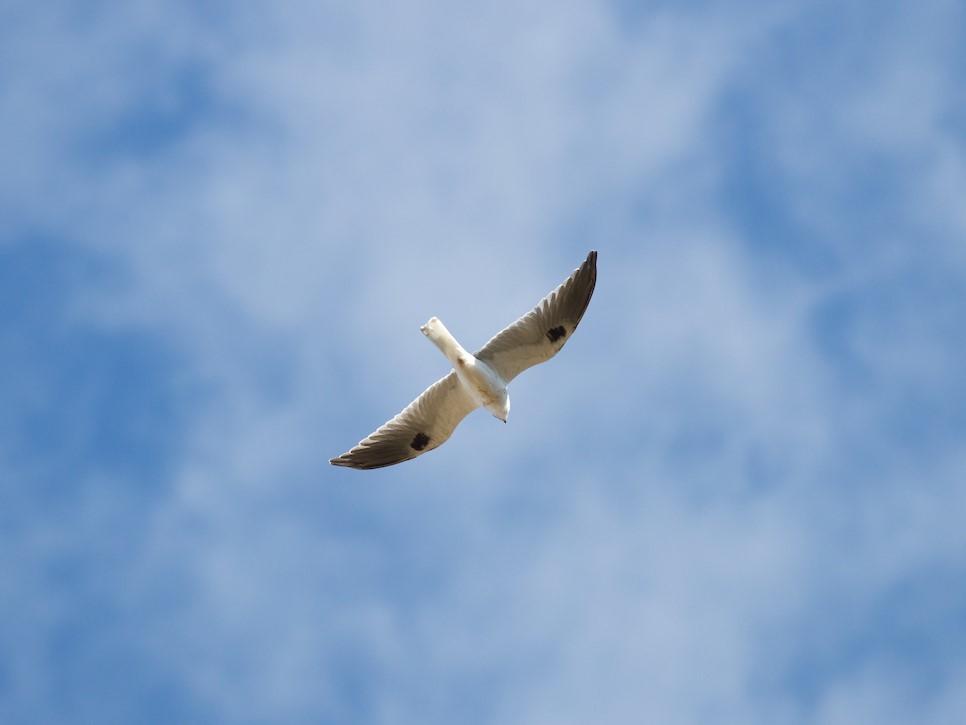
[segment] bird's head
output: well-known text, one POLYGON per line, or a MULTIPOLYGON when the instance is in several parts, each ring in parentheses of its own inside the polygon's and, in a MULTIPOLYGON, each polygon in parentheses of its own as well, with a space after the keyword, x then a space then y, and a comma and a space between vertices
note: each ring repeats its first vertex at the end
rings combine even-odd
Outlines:
POLYGON ((505 423, 507 422, 510 410, 510 401, 508 395, 504 395, 502 400, 492 411, 494 416, 505 423))

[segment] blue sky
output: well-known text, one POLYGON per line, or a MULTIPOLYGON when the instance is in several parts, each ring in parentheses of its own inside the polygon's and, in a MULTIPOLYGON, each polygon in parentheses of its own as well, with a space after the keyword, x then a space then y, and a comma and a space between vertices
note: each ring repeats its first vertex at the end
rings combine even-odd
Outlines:
POLYGON ((966 708, 966 96, 966 12, 960 2, 742 2, 413 3, 52 2, 7 9, 0 31, 0 624, 0 718, 2 722, 627 723, 955 723, 966 708), (364 474, 327 465, 448 369, 417 328, 435 314, 470 348, 478 346, 564 278, 592 247, 600 251, 598 289, 579 331, 560 357, 514 381, 509 426, 476 412, 444 447, 413 463, 364 474))

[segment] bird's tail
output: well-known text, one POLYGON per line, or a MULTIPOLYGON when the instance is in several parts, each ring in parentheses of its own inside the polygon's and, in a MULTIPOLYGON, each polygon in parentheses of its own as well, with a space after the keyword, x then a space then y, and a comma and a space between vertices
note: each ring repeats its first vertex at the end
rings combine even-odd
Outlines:
POLYGON ((451 362, 456 367, 461 357, 465 358, 468 354, 438 318, 434 316, 426 323, 419 328, 443 353, 451 362))

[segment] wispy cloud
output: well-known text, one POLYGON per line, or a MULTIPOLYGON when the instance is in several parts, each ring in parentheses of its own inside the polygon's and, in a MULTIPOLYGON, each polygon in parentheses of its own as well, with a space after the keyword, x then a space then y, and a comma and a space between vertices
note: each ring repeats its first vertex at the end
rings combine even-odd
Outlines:
POLYGON ((216 7, 145 2, 77 11, 62 3, 21 12, 0 34, 3 271, 0 389, 10 415, 0 426, 4 582, 0 587, 0 716, 6 721, 588 722, 951 722, 962 705, 962 452, 962 228, 961 10, 950 1, 915 10, 868 3, 782 5, 768 14, 714 3, 459 9, 442 3, 396 11, 377 4, 216 7), (447 367, 416 329, 434 313, 474 347, 560 281, 591 246, 600 249, 600 283, 582 328, 563 356, 515 382, 510 427, 470 416, 445 447, 418 462, 365 477, 329 469, 325 460, 393 413, 447 367))

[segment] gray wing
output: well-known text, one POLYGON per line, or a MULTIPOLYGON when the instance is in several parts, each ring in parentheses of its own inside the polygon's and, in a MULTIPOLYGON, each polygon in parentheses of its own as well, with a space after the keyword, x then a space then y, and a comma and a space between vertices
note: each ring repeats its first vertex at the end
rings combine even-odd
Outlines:
POLYGON ((419 456, 439 446, 448 439, 456 427, 468 413, 478 406, 459 382, 456 373, 451 371, 448 375, 437 381, 401 412, 347 452, 329 461, 333 465, 364 469, 377 468, 396 464, 419 456))
POLYGON ((591 251, 580 267, 574 271, 568 279, 539 302, 535 308, 489 340, 484 347, 476 353, 476 357, 490 365, 507 383, 527 368, 550 359, 561 349, 577 327, 589 303, 595 287, 597 251, 591 251))

